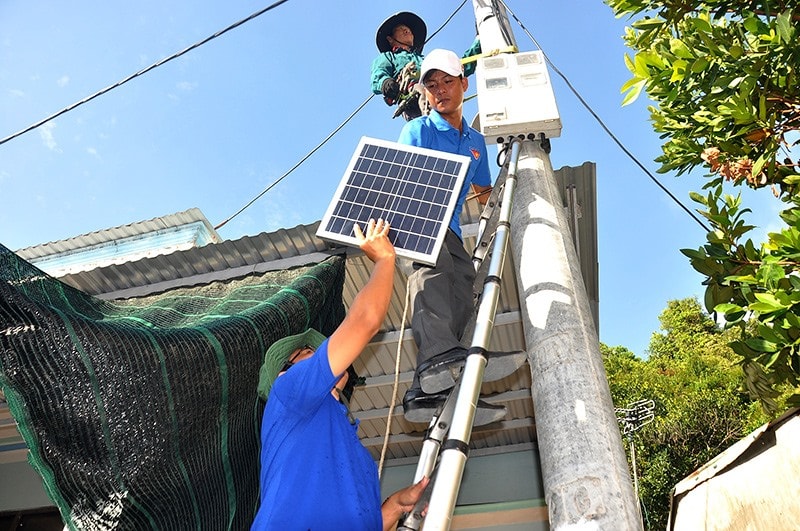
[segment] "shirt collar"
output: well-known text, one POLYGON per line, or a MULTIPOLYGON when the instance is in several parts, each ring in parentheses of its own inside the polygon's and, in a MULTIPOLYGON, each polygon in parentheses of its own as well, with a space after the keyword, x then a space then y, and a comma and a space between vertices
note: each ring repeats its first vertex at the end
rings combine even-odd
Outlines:
MULTIPOLYGON (((431 121, 438 130, 443 131, 453 130, 457 133, 459 132, 434 109, 431 109, 429 116, 431 121)), ((462 115, 462 135, 469 137, 470 135, 470 128, 462 115)))

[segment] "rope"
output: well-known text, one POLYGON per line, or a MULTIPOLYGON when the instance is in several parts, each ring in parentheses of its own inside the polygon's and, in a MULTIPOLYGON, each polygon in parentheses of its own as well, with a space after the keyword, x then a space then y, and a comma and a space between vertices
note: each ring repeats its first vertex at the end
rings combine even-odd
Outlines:
POLYGON ((407 278, 406 287, 406 293, 400 331, 397 347, 395 363, 395 369, 391 403, 388 410, 385 434, 378 467, 378 476, 380 480, 387 449, 390 436, 394 408, 396 407, 399 384, 400 362, 401 351, 406 322, 406 317, 410 300, 409 282, 407 278))
POLYGON ((503 53, 517 53, 518 51, 517 46, 508 46, 508 47, 497 49, 492 50, 488 52, 473 55, 461 59, 461 64, 467 64, 471 62, 474 62, 481 58, 494 56, 503 53))

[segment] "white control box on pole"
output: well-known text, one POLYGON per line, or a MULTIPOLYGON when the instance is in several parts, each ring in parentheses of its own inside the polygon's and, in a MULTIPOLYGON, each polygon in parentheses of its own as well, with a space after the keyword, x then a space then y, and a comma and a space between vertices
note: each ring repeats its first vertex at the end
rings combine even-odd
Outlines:
POLYGON ((481 131, 488 141, 513 135, 534 133, 538 137, 541 133, 547 138, 560 137, 562 125, 544 56, 540 50, 513 54, 502 54, 479 59, 476 75, 478 86, 478 102, 481 131))

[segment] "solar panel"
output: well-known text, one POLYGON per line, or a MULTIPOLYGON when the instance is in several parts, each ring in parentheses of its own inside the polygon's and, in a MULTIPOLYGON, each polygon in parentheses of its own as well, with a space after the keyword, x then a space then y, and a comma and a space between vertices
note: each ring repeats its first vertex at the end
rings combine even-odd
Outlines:
POLYGON ((470 161, 468 157, 366 137, 362 137, 344 174, 332 201, 321 221, 317 234, 319 238, 354 246, 358 245, 352 227, 356 222, 364 229, 369 220, 382 218, 390 223, 389 237, 396 249, 397 255, 434 266, 448 226, 470 161))

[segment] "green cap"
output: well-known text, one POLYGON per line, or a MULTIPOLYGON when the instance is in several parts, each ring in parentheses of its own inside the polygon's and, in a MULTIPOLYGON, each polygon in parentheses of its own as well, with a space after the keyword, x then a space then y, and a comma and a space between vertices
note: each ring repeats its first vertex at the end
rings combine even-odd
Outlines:
POLYGON ((299 334, 282 338, 274 342, 267 350, 264 361, 260 369, 259 376, 259 381, 257 390, 260 397, 266 401, 272 386, 280 371, 286 363, 293 352, 306 345, 316 348, 327 338, 316 330, 311 328, 299 334))

